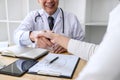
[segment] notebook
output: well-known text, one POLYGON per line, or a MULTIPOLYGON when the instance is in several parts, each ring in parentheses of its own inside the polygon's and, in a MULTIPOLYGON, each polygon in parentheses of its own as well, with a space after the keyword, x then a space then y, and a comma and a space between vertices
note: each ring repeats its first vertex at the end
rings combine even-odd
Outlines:
POLYGON ((58 77, 67 78, 72 78, 73 75, 78 63, 80 58, 78 56, 72 55, 60 54, 56 54, 50 53, 48 54, 41 60, 33 66, 28 70, 28 73, 41 75, 50 76, 58 77))
POLYGON ((4 56, 18 57, 21 58, 19 57, 23 58, 36 59, 43 56, 44 55, 48 53, 49 52, 45 49, 38 48, 24 47, 19 46, 15 45, 16 46, 13 46, 6 48, 5 49, 0 51, 1 55, 4 56))
POLYGON ((4 67, 5 66, 6 66, 1 60, 0 62, 0 69, 4 67))

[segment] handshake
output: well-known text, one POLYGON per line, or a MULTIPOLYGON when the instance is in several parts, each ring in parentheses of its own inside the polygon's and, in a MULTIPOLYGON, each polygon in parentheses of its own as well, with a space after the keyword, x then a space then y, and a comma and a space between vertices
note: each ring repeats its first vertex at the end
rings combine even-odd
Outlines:
POLYGON ((56 43, 57 41, 55 40, 59 37, 56 36, 59 35, 52 32, 54 31, 31 31, 30 33, 30 37, 31 41, 35 43, 37 48, 43 48, 49 50, 50 52, 57 53, 62 53, 67 51, 67 50, 56 43))

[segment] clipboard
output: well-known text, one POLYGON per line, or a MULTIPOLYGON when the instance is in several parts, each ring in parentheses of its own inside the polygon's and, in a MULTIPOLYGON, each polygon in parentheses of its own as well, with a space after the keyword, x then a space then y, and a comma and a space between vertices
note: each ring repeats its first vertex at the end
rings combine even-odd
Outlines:
POLYGON ((46 76, 50 76, 63 78, 67 78, 71 79, 72 78, 77 66, 80 59, 79 57, 74 55, 60 54, 49 53, 48 55, 47 55, 41 60, 36 64, 29 69, 28 72, 28 73, 33 74, 46 76), (54 59, 55 57, 59 57, 60 58, 56 60, 50 64, 50 61, 54 59))

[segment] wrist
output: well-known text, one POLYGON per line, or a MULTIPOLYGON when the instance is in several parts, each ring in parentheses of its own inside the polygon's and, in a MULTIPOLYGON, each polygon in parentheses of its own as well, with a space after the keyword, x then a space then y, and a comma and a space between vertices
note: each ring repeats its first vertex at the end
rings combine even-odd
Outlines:
POLYGON ((34 35, 32 31, 31 30, 29 34, 30 40, 34 43, 35 42, 34 35))

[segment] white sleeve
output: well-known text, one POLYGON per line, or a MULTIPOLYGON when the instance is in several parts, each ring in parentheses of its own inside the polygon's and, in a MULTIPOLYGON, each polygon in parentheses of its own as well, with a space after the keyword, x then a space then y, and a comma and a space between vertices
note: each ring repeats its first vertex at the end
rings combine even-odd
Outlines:
POLYGON ((96 52, 90 59, 88 63, 84 69, 78 77, 77 80, 120 80, 120 4, 118 7, 114 9, 112 13, 110 14, 109 23, 108 27, 107 32, 102 42, 96 52))
POLYGON ((33 31, 34 23, 34 18, 33 20, 34 14, 33 16, 34 12, 30 12, 32 13, 29 13, 19 26, 15 31, 14 34, 14 40, 16 44, 23 46, 31 45, 32 43, 32 42, 29 37, 29 32, 32 31, 33 31))
POLYGON ((85 60, 89 60, 90 56, 94 53, 98 46, 94 44, 90 43, 88 43, 76 40, 71 39, 68 44, 68 52, 69 52, 76 55, 85 60))
POLYGON ((27 46, 33 44, 29 37, 30 31, 20 31, 17 33, 19 35, 16 35, 20 37, 18 37, 19 41, 18 39, 19 43, 18 41, 17 44, 23 46, 27 46), (18 33, 22 32, 22 34, 20 34, 18 33))

